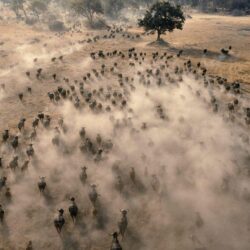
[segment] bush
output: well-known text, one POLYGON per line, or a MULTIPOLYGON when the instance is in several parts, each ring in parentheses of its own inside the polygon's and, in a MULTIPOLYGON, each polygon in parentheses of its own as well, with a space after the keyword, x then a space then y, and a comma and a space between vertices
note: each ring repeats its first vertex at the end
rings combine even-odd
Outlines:
POLYGON ((64 23, 61 21, 52 21, 54 22, 50 22, 49 25, 49 29, 52 31, 58 32, 59 31, 64 31, 66 29, 64 23))
POLYGON ((25 21, 26 24, 29 25, 33 25, 38 22, 37 21, 37 20, 33 18, 27 18, 25 21))
POLYGON ((107 29, 108 26, 105 20, 101 18, 99 18, 95 20, 91 23, 88 23, 88 26, 93 29, 107 29))
POLYGON ((236 9, 235 9, 230 13, 234 16, 242 16, 246 15, 246 13, 244 10, 236 9))

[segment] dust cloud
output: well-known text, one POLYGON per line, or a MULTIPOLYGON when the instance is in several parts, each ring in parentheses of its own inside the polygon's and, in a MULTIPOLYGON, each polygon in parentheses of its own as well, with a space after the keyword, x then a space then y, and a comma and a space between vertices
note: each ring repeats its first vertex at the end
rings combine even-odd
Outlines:
MULTIPOLYGON (((76 109, 71 101, 61 101, 54 106, 60 118, 64 121, 59 130, 38 128, 38 136, 34 144, 35 156, 30 162, 30 166, 25 174, 18 170, 8 177, 8 183, 14 196, 9 204, 5 222, 6 226, 2 228, 1 240, 11 249, 17 248, 31 239, 36 249, 85 249, 108 248, 110 239, 109 234, 116 230, 120 215, 120 209, 128 210, 128 228, 125 238, 121 243, 125 249, 216 249, 249 249, 249 226, 250 215, 248 211, 250 193, 247 173, 248 169, 249 145, 247 130, 242 125, 230 121, 230 112, 225 110, 214 113, 210 103, 211 95, 223 99, 224 91, 212 86, 204 88, 203 78, 198 79, 184 73, 181 80, 169 81, 163 76, 163 86, 157 86, 156 78, 152 77, 151 84, 147 86, 143 85, 139 76, 135 77, 132 84, 116 90, 126 96, 128 108, 114 107, 111 113, 107 112, 96 113, 87 107, 76 109), (94 142, 99 133, 103 142, 112 140, 113 148, 104 152, 99 160, 80 150, 81 143, 79 132, 83 126, 88 137, 94 142), (99 195, 98 216, 93 217, 91 203, 87 197, 91 184, 96 184, 99 195), (65 210, 66 224, 60 237, 53 226, 54 214, 61 208, 65 210), (71 196, 75 197, 80 212, 76 224, 72 224, 68 211, 71 196), (37 185, 40 176, 46 176, 47 187, 44 194, 39 193, 37 185), (85 185, 81 184, 80 175, 82 166, 87 166, 88 179, 85 185), (118 174, 121 178, 124 186, 122 191, 117 190, 118 174), (132 166, 136 174, 135 184, 130 177, 132 166), (57 135, 60 142, 53 146, 52 141, 57 135)), ((91 86, 97 88, 105 85, 106 80, 92 80, 91 86)), ((116 89, 116 80, 109 77, 109 85, 116 89)), ((24 161, 26 157, 23 151, 19 151, 19 162, 24 161)), ((12 151, 3 145, 0 149, 2 153, 12 151)), ((143 72, 153 64, 134 70, 143 72)), ((11 152, 11 158, 17 153, 11 152)), ((244 103, 244 97, 239 101, 244 103)))

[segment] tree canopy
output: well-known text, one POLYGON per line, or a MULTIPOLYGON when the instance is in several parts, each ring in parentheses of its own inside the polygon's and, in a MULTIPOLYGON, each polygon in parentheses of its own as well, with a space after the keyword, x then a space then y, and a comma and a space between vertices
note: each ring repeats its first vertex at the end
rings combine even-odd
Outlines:
POLYGON ((38 19, 38 20, 40 19, 39 15, 46 11, 47 11, 47 6, 45 2, 43 1, 37 0, 35 0, 31 2, 30 6, 30 10, 34 12, 38 19))
POLYGON ((11 8, 15 13, 17 18, 20 18, 20 11, 22 11, 26 17, 26 13, 24 7, 25 0, 13 0, 13 1, 9 3, 11 8))
POLYGON ((100 0, 73 0, 72 4, 71 5, 72 9, 78 14, 86 17, 91 24, 93 23, 93 19, 95 14, 102 14, 103 12, 103 8, 100 0))
POLYGON ((143 19, 139 19, 138 22, 139 26, 144 28, 147 31, 157 31, 157 40, 160 40, 160 36, 166 32, 171 32, 175 29, 182 29, 185 21, 184 13, 181 9, 180 5, 174 5, 169 2, 168 2, 162 1, 164 2, 158 2, 152 5, 152 6, 146 13, 143 19))

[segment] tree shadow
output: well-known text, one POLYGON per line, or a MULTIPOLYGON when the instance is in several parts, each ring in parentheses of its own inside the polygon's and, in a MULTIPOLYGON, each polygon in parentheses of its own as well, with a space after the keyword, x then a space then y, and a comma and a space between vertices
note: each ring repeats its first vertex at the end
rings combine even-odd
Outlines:
POLYGON ((207 50, 205 54, 203 49, 195 48, 186 46, 178 48, 173 46, 171 46, 171 44, 166 41, 162 39, 155 41, 148 44, 148 46, 156 47, 160 47, 168 49, 168 51, 177 55, 182 49, 182 55, 180 56, 188 57, 208 59, 219 60, 217 61, 233 63, 237 61, 245 61, 244 59, 236 56, 229 53, 228 55, 224 54, 223 55, 220 51, 218 52, 207 50))
POLYGON ((217 52, 208 50, 205 54, 203 49, 188 47, 178 48, 170 46, 169 47, 169 51, 173 53, 178 54, 180 50, 184 50, 183 51, 182 55, 188 57, 192 57, 196 58, 211 59, 221 61, 230 62, 232 63, 238 61, 244 61, 244 59, 240 58, 230 54, 226 55, 221 53, 222 52, 217 52))
POLYGON ((148 46, 156 46, 169 47, 170 45, 168 42, 162 39, 160 39, 149 43, 148 46))

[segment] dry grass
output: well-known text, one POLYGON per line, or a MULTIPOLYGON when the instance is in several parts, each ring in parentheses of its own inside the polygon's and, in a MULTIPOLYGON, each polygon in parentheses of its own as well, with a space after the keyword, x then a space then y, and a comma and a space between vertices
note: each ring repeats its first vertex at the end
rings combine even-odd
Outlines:
MULTIPOLYGON (((131 47, 135 47, 144 52, 163 51, 176 55, 179 50, 185 50, 179 62, 188 58, 196 62, 200 62, 207 67, 210 74, 216 74, 227 77, 229 81, 239 80, 249 83, 250 75, 250 59, 249 50, 250 44, 249 17, 234 17, 203 15, 195 14, 192 19, 188 19, 184 29, 162 37, 170 44, 166 46, 155 46, 152 42, 156 38, 152 36, 143 36, 138 40, 120 38, 112 40, 101 40, 95 43, 81 45, 77 42, 100 32, 86 30, 81 33, 70 33, 60 36, 46 30, 40 30, 11 22, 0 22, 0 29, 1 35, 0 44, 0 83, 6 83, 6 93, 0 96, 0 133, 4 129, 16 130, 16 125, 21 117, 27 118, 27 124, 31 125, 31 121, 39 111, 48 111, 54 118, 58 115, 57 110, 48 100, 47 93, 63 83, 62 76, 68 77, 72 80, 78 79, 92 68, 99 68, 103 62, 108 68, 117 61, 117 57, 107 60, 101 59, 94 61, 89 58, 89 52, 102 49, 110 51, 115 49, 124 51, 131 47), (221 48, 227 48, 230 44, 233 48, 232 56, 223 61, 220 52, 221 48), (34 77, 36 70, 41 67, 47 73, 40 82, 34 77), (64 62, 52 62, 51 57, 64 55, 64 62), (57 71, 61 78, 55 83, 51 77, 57 71), (19 92, 24 92, 24 102, 20 102, 17 97, 19 92), (26 90, 27 86, 31 86, 33 92, 30 96, 26 90), (25 71, 30 71, 32 75, 30 79, 25 76, 25 71), (210 52, 204 58, 203 51, 205 47, 210 52), (37 58, 37 62, 33 62, 34 58, 37 58)), ((183 243, 180 239, 185 235, 183 227, 179 224, 188 210, 185 205, 183 212, 170 219, 169 232, 163 231, 158 235, 150 235, 150 241, 161 242, 168 234, 169 244, 176 241, 176 246, 168 249, 183 249, 183 243)), ((81 249, 108 249, 110 240, 108 234, 97 236, 105 241, 96 240, 95 247, 91 245, 81 249)), ((223 155, 225 146, 222 142, 228 138, 223 136, 223 130, 210 145, 222 144, 215 156, 223 160, 227 155, 223 155)), ((224 202, 220 196, 214 202, 218 207, 214 213, 223 216, 225 209, 236 209, 226 204, 232 205, 231 201, 224 202)), ((151 214, 160 212, 156 209, 149 215, 142 214, 140 210, 132 215, 137 219, 137 228, 143 228, 151 214)), ((206 126, 206 109, 199 108, 204 122, 196 124, 197 131, 204 127, 202 131, 207 132, 211 128, 206 126)), ((205 160, 208 155, 206 150, 203 150, 204 142, 197 138, 196 145, 205 160)), ((69 237, 61 241, 66 245, 63 249, 74 249, 73 240, 69 237)), ((119 69, 129 76, 128 62, 124 63, 119 59, 119 69)), ((52 235, 45 249, 53 249, 50 241, 56 238, 56 245, 60 240, 58 236, 52 235)), ((169 213, 174 215, 178 203, 173 202, 172 207, 168 205, 169 213)), ((136 237, 130 241, 134 242, 133 249, 139 249, 136 244, 141 245, 136 237)), ((150 207, 149 199, 144 199, 141 207, 150 207)), ((130 32, 141 33, 143 31, 135 27, 130 29, 130 32)), ((24 231, 22 225, 10 225, 18 228, 20 232, 24 231)), ((153 222, 151 227, 161 223, 161 218, 153 222)), ((189 105, 191 117, 194 119, 192 105, 189 105)), ((105 79, 107 85, 112 84, 112 79, 105 79)), ((227 240, 218 239, 220 244, 226 244, 227 240)), ((204 138, 205 142, 212 139, 205 134, 204 138)), ((212 181, 217 175, 217 171, 215 175, 208 175, 212 181)), ((211 120, 211 125, 217 125, 217 120, 211 120)), ((206 201, 207 197, 203 196, 198 202, 206 201)), ((182 104, 184 96, 178 96, 182 104)), ((27 235, 35 235, 34 229, 27 235)), ((182 138, 177 134, 178 140, 182 142, 182 138)), ((172 145, 169 144, 169 151, 173 150, 172 145)), ((179 161, 185 161, 182 154, 179 161)), ((212 135, 217 135, 215 127, 212 135)), ((14 249, 12 245, 4 249, 14 249)), ((225 227, 223 223, 219 228, 224 229, 225 227)), ((185 132, 183 137, 190 137, 185 132)), ((241 249, 233 246, 230 249, 241 249)), ((138 149, 143 147, 138 143, 138 149)), ((158 248, 165 249, 166 245, 158 248)), ((53 167, 57 168, 57 161, 53 167)), ((52 232, 54 228, 48 226, 52 232)), ((229 249, 221 247, 215 249, 229 249)), ((231 153, 231 140, 229 149, 231 153)), ((225 166, 230 161, 225 161, 225 166)), ((189 176, 194 176, 192 171, 189 176)), ((239 227, 233 227, 234 231, 239 227)), ((224 230, 218 230, 222 234, 224 230)), ((40 238, 34 240, 39 242, 40 238)), ((91 242, 92 238, 86 241, 91 242)), ((161 94, 157 92, 157 96, 161 94)), ((156 131, 158 140, 158 132, 156 131)))
MULTIPOLYGON (((183 57, 188 57, 197 61, 202 61, 207 67, 212 74, 218 74, 227 78, 231 81, 240 80, 249 83, 250 81, 250 17, 237 17, 212 15, 194 14, 192 19, 188 19, 182 31, 178 31, 168 34, 162 37, 170 44, 172 50, 184 50, 183 57), (220 50, 223 48, 227 48, 231 45, 233 48, 232 53, 232 57, 224 60, 222 60, 220 50), (209 52, 206 58, 203 57, 203 49, 207 48, 209 52)), ((142 42, 145 42, 145 44, 153 39, 153 36, 142 42)))
MULTIPOLYGON (((6 84, 8 92, 8 99, 1 103, 0 108, 0 113, 2 118, 0 122, 0 130, 7 126, 14 129, 18 119, 23 116, 31 118, 39 111, 48 109, 47 96, 47 92, 51 90, 52 80, 46 81, 41 84, 28 80, 25 76, 26 70, 35 70, 39 67, 43 67, 48 72, 52 73, 58 70, 69 77, 73 77, 81 72, 83 73, 93 66, 93 63, 87 59, 90 51, 95 51, 100 49, 109 50, 117 49, 122 50, 126 50, 131 47, 136 47, 141 50, 148 52, 158 50, 163 50, 175 55, 180 49, 184 50, 182 58, 189 58, 197 62, 199 61, 206 66, 211 74, 217 74, 228 78, 229 81, 240 80, 249 84, 250 74, 250 53, 249 49, 250 43, 250 36, 249 25, 250 17, 237 17, 194 14, 192 19, 188 19, 184 27, 184 31, 177 31, 162 37, 169 43, 169 46, 149 46, 154 40, 156 36, 144 36, 139 40, 133 40, 120 38, 113 40, 101 40, 94 44, 80 45, 76 42, 100 33, 97 31, 92 31, 86 30, 81 33, 67 33, 62 36, 58 36, 53 33, 46 30, 34 28, 12 22, 4 22, 0 23, 1 40, 0 55, 3 60, 0 61, 0 82, 6 84), (35 94, 26 98, 26 103, 24 106, 19 103, 16 98, 18 91, 22 91, 27 85, 31 85, 35 94), (233 48, 232 55, 229 59, 222 60, 220 52, 221 48, 227 48, 230 44, 233 48), (66 59, 64 64, 52 63, 51 58, 63 54, 66 59), (209 52, 205 58, 203 55, 203 50, 205 47, 209 52), (34 57, 38 59, 37 63, 33 62, 34 57), (10 108, 13 112, 8 112, 10 108), (46 48, 43 44, 47 44, 46 48)), ((141 33, 143 31, 135 27, 130 29, 130 32, 141 33)))

